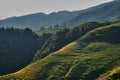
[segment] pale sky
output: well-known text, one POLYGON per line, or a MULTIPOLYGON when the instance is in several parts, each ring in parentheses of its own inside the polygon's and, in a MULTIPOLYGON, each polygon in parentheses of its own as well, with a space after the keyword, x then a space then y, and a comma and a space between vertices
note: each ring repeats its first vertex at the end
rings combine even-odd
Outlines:
POLYGON ((69 11, 78 10, 85 9, 89 7, 95 6, 106 2, 113 1, 111 0, 0 0, 0 19, 1 19, 14 16, 20 16, 34 13, 43 12, 47 14, 52 13, 50 12, 55 12, 65 10, 71 10, 69 11))

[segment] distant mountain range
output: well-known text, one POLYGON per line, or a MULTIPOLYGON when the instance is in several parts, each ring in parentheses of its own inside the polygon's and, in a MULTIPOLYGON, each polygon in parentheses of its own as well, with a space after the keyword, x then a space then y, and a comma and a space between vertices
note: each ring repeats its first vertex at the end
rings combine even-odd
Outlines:
POLYGON ((58 24, 59 25, 74 26, 81 23, 92 21, 101 21, 112 20, 116 19, 120 17, 120 4, 119 6, 120 0, 115 0, 107 3, 106 3, 93 7, 83 10, 77 11, 71 11, 73 12, 68 11, 64 11, 54 12, 50 14, 46 15, 48 14, 40 13, 33 14, 17 17, 13 17, 2 20, 0 20, 0 27, 11 27, 24 28, 28 27, 34 30, 38 30, 42 27, 47 27, 58 24))
POLYGON ((47 27, 58 24, 62 24, 66 21, 68 21, 74 18, 78 15, 79 12, 73 12, 65 11, 62 11, 58 12, 54 12, 48 15, 43 13, 39 13, 27 15, 19 17, 14 17, 8 18, 4 20, 1 20, 0 22, 0 26, 3 27, 3 26, 6 27, 11 27, 24 28, 28 27, 34 30, 38 30, 42 27, 47 27))

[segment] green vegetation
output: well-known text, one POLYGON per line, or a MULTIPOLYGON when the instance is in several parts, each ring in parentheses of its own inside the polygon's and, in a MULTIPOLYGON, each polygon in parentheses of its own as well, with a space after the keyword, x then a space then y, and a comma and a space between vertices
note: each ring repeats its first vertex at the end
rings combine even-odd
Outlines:
POLYGON ((24 29, 17 29, 11 28, 3 29, 5 28, 0 28, 0 75, 6 74, 17 71, 18 70, 28 65, 32 60, 35 53, 39 48, 39 37, 33 32, 29 29, 27 28, 23 30, 24 29))
POLYGON ((114 67, 110 70, 103 74, 99 76, 97 80, 120 80, 120 64, 119 66, 120 63, 117 63, 119 64, 114 66, 116 67, 114 67))
POLYGON ((120 14, 120 4, 119 6, 120 0, 115 0, 111 2, 110 2, 81 11, 66 11, 54 12, 48 15, 43 13, 32 14, 19 17, 14 17, 3 20, 0 21, 0 27, 8 27, 6 28, 0 28, 0 80, 120 80, 120 14), (17 28, 8 28, 12 26, 17 28), (76 25, 79 25, 75 27, 72 27, 76 25), (29 27, 31 29, 29 29, 25 27, 29 27), (88 22, 90 21, 95 21, 93 22, 88 22), (18 28, 23 28, 21 29, 16 29, 18 28), (35 32, 31 31, 33 30, 37 32, 35 32), (84 23, 85 24, 80 24, 80 23, 84 23))
POLYGON ((42 33, 42 35, 38 35, 39 37, 39 49, 37 50, 41 49, 41 48, 44 44, 53 34, 49 33, 42 33))
POLYGON ((71 42, 76 40, 83 36, 85 34, 89 31, 98 27, 106 25, 109 25, 109 23, 104 23, 92 22, 89 22, 85 23, 71 29, 66 28, 62 29, 52 36, 44 45, 36 54, 34 58, 34 60, 39 60, 41 58, 45 57, 51 53, 60 49, 71 42))
MULTIPOLYGON (((1 80, 9 79, 28 80, 95 80, 99 75, 104 73, 116 67, 119 67, 120 61, 120 37, 118 36, 120 33, 120 25, 118 24, 115 26, 111 25, 107 26, 99 27, 101 28, 96 28, 88 32, 84 35, 75 41, 69 44, 57 51, 52 53, 48 56, 37 61, 31 64, 19 71, 11 74, 5 75, 0 77, 1 80), (99 35, 95 35, 98 34, 99 32, 99 35), (114 35, 111 35, 112 33, 114 35), (108 35, 109 33, 110 35, 108 35)), ((63 34, 67 34, 66 30, 65 31, 63 34)), ((110 75, 113 74, 113 71, 111 71, 110 75)), ((67 30, 69 31, 68 28, 67 30)))
POLYGON ((81 38, 82 41, 87 42, 95 42, 104 41, 112 43, 119 43, 120 39, 120 38, 118 38, 120 34, 120 32, 119 34, 120 28, 119 23, 118 25, 114 25, 103 27, 98 28, 89 32, 84 36, 81 38), (114 30, 114 31, 113 32, 113 30, 114 30), (102 37, 102 38, 101 39, 101 37, 102 37))
POLYGON ((56 30, 50 29, 43 29, 45 30, 40 30, 35 33, 40 36, 41 36, 45 34, 53 34, 57 31, 56 30))
POLYGON ((115 80, 119 80, 120 78, 120 66, 116 68, 109 72, 109 76, 113 79, 115 80))
POLYGON ((53 25, 55 26, 51 26, 47 28, 43 27, 41 27, 41 29, 37 31, 36 32, 37 35, 41 36, 45 34, 54 34, 62 28, 64 27, 57 25, 53 25))

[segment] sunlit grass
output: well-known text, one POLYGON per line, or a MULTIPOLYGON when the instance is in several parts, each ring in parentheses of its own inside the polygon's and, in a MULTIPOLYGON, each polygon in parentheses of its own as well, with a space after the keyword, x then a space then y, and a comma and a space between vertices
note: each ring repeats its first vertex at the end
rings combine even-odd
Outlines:
MULTIPOLYGON (((120 59, 120 45, 118 42, 117 44, 106 42, 89 42, 87 43, 83 41, 75 41, 67 45, 61 49, 42 59, 29 65, 21 70, 15 73, 8 75, 2 76, 0 79, 7 79, 15 77, 16 78, 24 80, 39 80, 37 79, 43 80, 47 79, 48 80, 59 80, 57 79, 66 80, 72 80, 76 79, 77 80, 82 79, 89 80, 87 79, 93 80, 99 76, 101 74, 115 67, 118 67, 114 70, 110 72, 110 75, 112 75, 116 73, 116 72, 119 73, 119 67, 118 66, 120 59), (89 75, 93 74, 92 75, 92 76, 89 75)), ((106 26, 108 27, 99 28, 87 33, 87 35, 83 37, 85 38, 90 34, 98 31, 99 30, 105 30, 108 28, 110 28, 110 26, 106 26)))

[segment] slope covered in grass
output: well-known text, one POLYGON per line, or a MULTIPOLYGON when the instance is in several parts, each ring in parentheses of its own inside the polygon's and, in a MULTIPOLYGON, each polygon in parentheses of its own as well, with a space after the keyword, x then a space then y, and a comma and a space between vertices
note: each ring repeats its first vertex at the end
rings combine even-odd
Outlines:
POLYGON ((3 76, 0 77, 1 80, 9 79, 28 80, 95 80, 99 75, 112 69, 112 68, 120 66, 120 40, 119 36, 120 32, 120 26, 118 25, 115 26, 111 25, 112 26, 107 26, 95 29, 89 32, 88 33, 78 40, 71 43, 59 50, 46 57, 31 64, 25 68, 15 73, 3 76), (98 33, 100 34, 98 35, 94 35, 98 33), (107 35, 109 34, 114 34, 112 35, 107 35), (95 38, 98 37, 98 40, 95 38))
POLYGON ((120 78, 120 66, 116 68, 115 68, 109 72, 108 76, 109 74, 109 78, 110 76, 112 79, 119 80, 120 78))
POLYGON ((99 80, 119 80, 120 78, 120 66, 116 67, 115 65, 115 68, 114 68, 109 71, 108 71, 105 73, 101 75, 96 79, 99 80))
POLYGON ((34 60, 39 60, 41 58, 45 57, 51 53, 58 50, 71 42, 76 40, 83 36, 85 34, 89 31, 96 28, 107 25, 109 25, 109 23, 104 23, 92 22, 89 22, 85 23, 71 29, 66 28, 62 29, 55 34, 48 40, 46 42, 43 46, 36 54, 34 58, 34 60))

